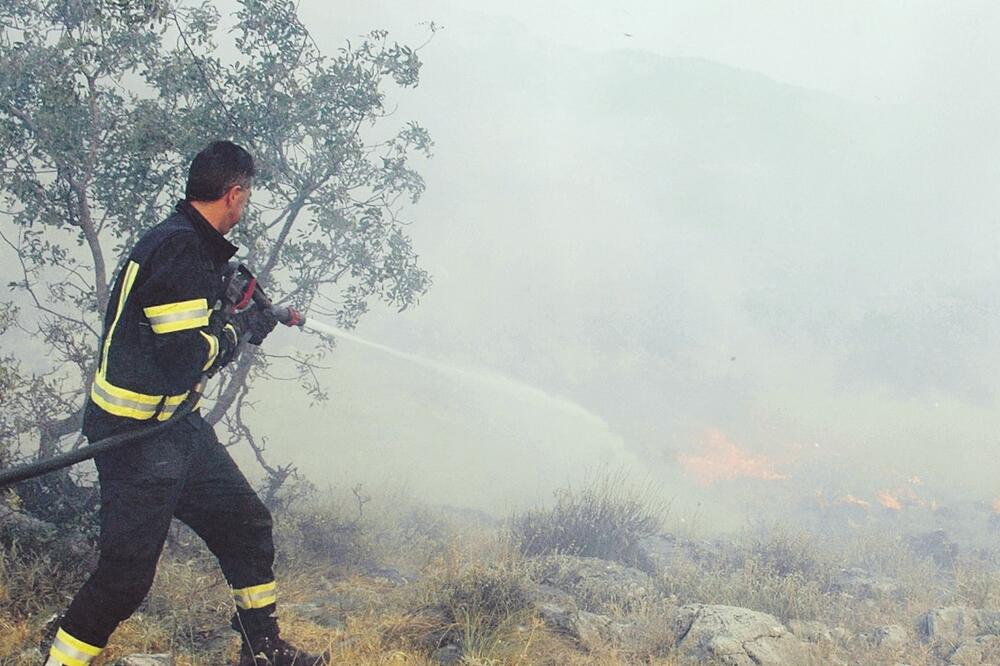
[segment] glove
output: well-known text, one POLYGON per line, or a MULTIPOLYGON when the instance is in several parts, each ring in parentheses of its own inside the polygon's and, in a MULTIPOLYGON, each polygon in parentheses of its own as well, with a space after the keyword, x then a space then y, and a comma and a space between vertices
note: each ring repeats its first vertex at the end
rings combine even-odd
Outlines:
POLYGON ((208 332, 215 337, 219 345, 218 351, 215 360, 205 371, 208 376, 213 376, 234 359, 239 349, 240 332, 236 322, 232 321, 230 316, 220 311, 214 311, 210 314, 208 332))
POLYGON ((240 337, 246 339, 249 344, 260 345, 276 326, 277 320, 270 310, 258 307, 254 307, 246 311, 235 315, 233 319, 240 337))

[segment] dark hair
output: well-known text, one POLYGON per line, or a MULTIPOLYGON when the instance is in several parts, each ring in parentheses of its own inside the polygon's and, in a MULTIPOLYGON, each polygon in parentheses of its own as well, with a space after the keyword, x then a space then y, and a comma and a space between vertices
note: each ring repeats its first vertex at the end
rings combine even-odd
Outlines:
POLYGON ((211 143, 196 155, 190 166, 185 193, 186 198, 191 201, 215 201, 223 197, 227 190, 236 184, 248 188, 256 172, 253 157, 243 148, 232 142, 223 140, 211 143))

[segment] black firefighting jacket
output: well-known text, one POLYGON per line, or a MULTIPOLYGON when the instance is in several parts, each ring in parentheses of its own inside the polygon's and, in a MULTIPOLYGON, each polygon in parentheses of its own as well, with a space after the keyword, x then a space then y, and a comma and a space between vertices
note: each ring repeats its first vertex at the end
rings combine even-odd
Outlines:
POLYGON ((214 363, 220 347, 219 333, 209 326, 209 316, 224 293, 224 267, 238 249, 228 241, 187 201, 180 201, 172 215, 141 237, 119 272, 109 300, 98 364, 84 418, 84 433, 91 441, 151 420, 167 420, 202 374, 214 363))

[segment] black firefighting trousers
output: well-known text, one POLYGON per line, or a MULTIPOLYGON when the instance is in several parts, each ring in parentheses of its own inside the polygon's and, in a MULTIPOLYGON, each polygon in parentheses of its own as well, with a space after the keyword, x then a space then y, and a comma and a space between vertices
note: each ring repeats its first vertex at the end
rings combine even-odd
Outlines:
POLYGON ((115 628, 138 608, 152 584, 157 563, 173 516, 192 527, 216 557, 235 595, 241 621, 256 626, 273 624, 274 597, 272 521, 270 515, 208 423, 195 412, 165 432, 96 457, 101 490, 99 557, 98 567, 77 594, 61 622, 62 629, 76 639, 96 647, 104 647, 115 628))

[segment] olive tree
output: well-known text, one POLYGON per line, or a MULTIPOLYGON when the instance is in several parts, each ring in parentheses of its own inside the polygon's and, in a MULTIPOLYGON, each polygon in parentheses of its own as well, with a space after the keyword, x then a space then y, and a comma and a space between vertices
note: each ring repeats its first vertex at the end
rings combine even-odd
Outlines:
MULTIPOLYGON (((392 118, 387 109, 387 89, 416 87, 421 65, 416 49, 393 42, 379 29, 328 54, 319 49, 290 0, 239 0, 234 15, 222 17, 211 2, 188 6, 169 0, 0 0, 0 237, 18 270, 0 328, 29 333, 33 344, 45 350, 44 362, 24 359, 17 349, 5 344, 0 387, 0 465, 27 454, 45 456, 82 441, 75 437, 93 373, 103 314, 116 268, 137 236, 164 218, 183 191, 187 164, 198 149, 210 140, 228 137, 252 150, 258 163, 252 208, 231 237, 242 249, 240 256, 267 286, 271 298, 328 317, 342 327, 353 328, 374 300, 402 309, 414 304, 430 285, 406 232, 405 211, 420 198, 425 183, 410 164, 413 154, 429 155, 432 142, 421 125, 392 118)), ((326 397, 312 370, 333 343, 327 339, 313 353, 279 361, 260 351, 244 354, 217 381, 209 421, 224 421, 233 437, 248 441, 277 486, 291 469, 268 464, 242 417, 244 403, 251 398, 255 381, 271 373, 276 363, 293 363, 302 388, 316 401, 326 397)))

